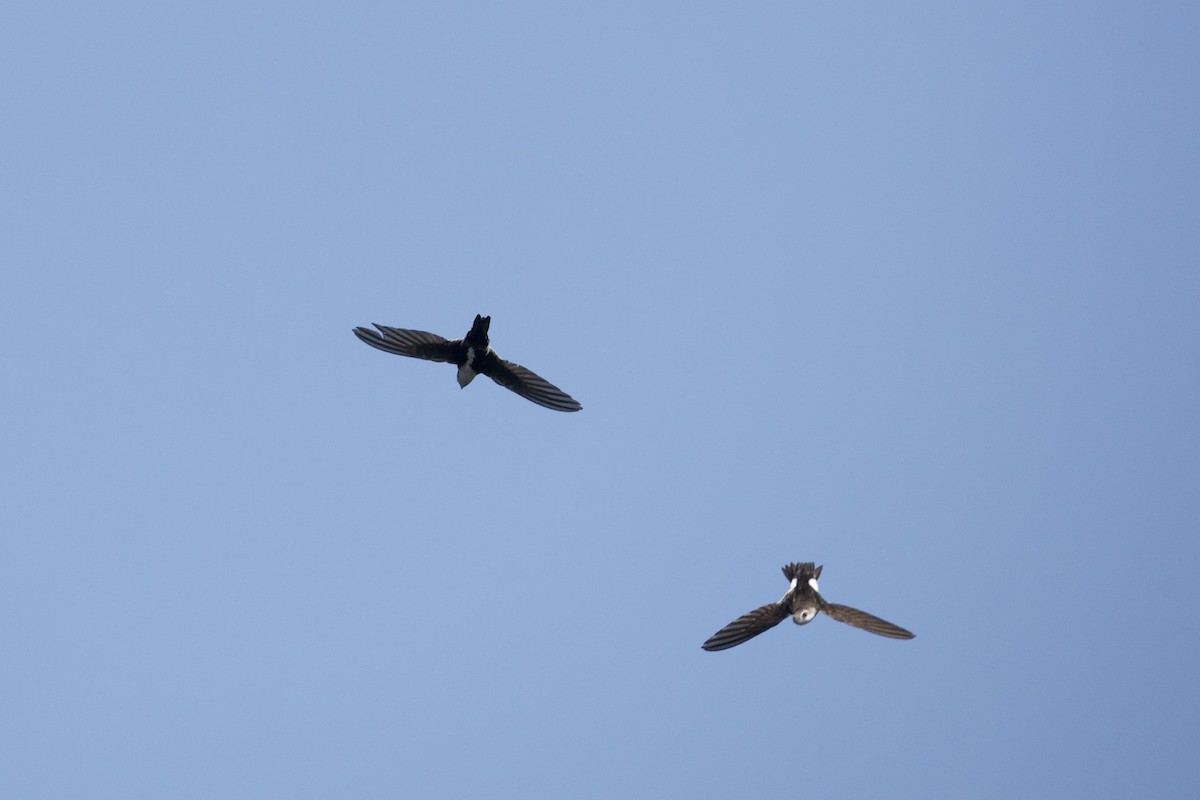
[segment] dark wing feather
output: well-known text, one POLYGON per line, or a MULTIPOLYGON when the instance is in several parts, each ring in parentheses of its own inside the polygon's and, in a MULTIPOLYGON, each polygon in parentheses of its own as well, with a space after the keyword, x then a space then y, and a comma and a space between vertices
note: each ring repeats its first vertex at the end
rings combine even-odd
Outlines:
POLYGON ((580 411, 582 407, 579 403, 563 391, 523 366, 496 357, 493 362, 487 365, 485 374, 500 385, 539 405, 555 410, 566 412, 580 411))
POLYGON ((788 617, 791 612, 780 603, 772 603, 750 612, 730 623, 713 635, 702 646, 704 650, 717 651, 731 648, 752 638, 775 626, 788 617))
POLYGON ((423 331, 396 328, 375 324, 381 333, 364 327, 356 327, 353 332, 364 342, 376 348, 393 354, 441 362, 454 362, 460 351, 460 342, 447 340, 435 334, 423 331))
POLYGON ((821 610, 834 619, 858 628, 883 636, 899 639, 912 639, 915 635, 907 630, 865 612, 847 606, 830 603, 825 603, 821 610))

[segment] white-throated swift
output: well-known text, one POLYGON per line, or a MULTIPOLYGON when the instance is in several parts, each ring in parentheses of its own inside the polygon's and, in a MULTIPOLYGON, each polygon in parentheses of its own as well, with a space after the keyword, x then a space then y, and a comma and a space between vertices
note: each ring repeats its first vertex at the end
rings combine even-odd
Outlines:
POLYGON ((826 602, 819 592, 817 581, 823 568, 810 562, 788 564, 783 569, 784 576, 790 581, 790 588, 780 601, 756 609, 731 622, 708 639, 702 646, 707 651, 718 651, 736 646, 766 631, 791 616, 796 624, 806 624, 822 612, 837 620, 876 634, 897 639, 913 639, 915 634, 865 612, 847 606, 826 602))
POLYGON ((570 412, 581 410, 581 405, 568 394, 523 366, 500 358, 490 347, 488 334, 491 318, 476 315, 472 328, 462 340, 448 340, 435 334, 423 331, 395 328, 375 323, 380 332, 363 327, 355 327, 354 332, 361 340, 378 349, 394 354, 433 361, 454 363, 458 368, 457 380, 461 388, 465 388, 477 374, 486 375, 499 384, 535 403, 557 411, 570 412))

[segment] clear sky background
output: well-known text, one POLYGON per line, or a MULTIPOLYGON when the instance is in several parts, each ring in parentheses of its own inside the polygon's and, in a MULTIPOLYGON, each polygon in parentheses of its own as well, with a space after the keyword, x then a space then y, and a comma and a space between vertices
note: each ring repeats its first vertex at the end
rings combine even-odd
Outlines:
POLYGON ((1194 3, 703 3, 7 3, 0 12, 0 354, 3 366, 0 531, 0 797, 13 798, 779 797, 1196 798, 1200 651, 1200 8, 1194 3), (476 313, 492 314, 492 344, 580 399, 580 414, 549 412, 483 379, 460 391, 452 369, 366 348, 350 331, 372 321, 462 337, 476 313), (802 629, 788 623, 734 650, 707 654, 699 644, 730 619, 784 594, 780 566, 795 559, 824 563, 823 594, 914 630, 915 641, 888 641, 822 617, 802 629))

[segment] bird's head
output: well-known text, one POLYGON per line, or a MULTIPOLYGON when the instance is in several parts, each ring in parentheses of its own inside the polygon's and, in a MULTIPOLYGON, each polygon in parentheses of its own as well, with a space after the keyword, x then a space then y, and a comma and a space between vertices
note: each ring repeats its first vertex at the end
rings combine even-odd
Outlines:
POLYGON ((814 619, 818 612, 818 608, 816 604, 807 604, 793 608, 793 622, 798 625, 806 624, 814 619))

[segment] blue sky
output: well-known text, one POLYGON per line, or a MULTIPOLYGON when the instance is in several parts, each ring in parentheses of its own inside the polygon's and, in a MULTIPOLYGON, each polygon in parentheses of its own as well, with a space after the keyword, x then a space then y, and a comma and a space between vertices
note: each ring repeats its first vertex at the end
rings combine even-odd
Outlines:
POLYGON ((14 4, 0 10, 0 211, 0 346, 5 364, 0 557, 0 796, 28 798, 387 797, 1194 797, 1200 782, 1195 750, 1200 479, 1200 100, 1200 12, 1191 3, 835 4, 14 4), (554 414, 483 379, 460 391, 452 368, 388 356, 358 342, 351 328, 375 322, 462 336, 476 313, 491 314, 493 346, 579 398, 581 414, 554 414), (915 641, 888 641, 823 618, 714 654, 699 645, 725 622, 784 593, 781 565, 802 559, 824 564, 823 593, 914 630, 915 641))

